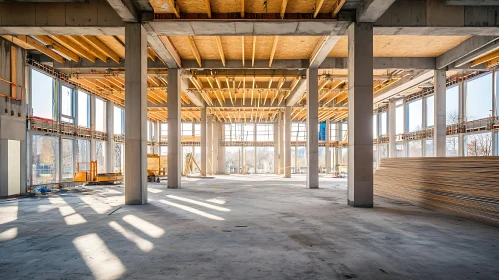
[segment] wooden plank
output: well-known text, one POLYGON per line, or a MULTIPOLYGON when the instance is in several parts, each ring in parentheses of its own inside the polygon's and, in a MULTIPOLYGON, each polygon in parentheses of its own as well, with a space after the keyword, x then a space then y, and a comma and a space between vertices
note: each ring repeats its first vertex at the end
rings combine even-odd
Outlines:
POLYGON ((104 62, 107 62, 107 58, 106 54, 105 54, 96 48, 91 44, 87 41, 85 39, 83 36, 75 35, 69 35, 68 37, 76 43, 78 44, 92 54, 104 62))
POLYGON ((337 0, 335 4, 333 6, 332 12, 332 16, 335 17, 339 12, 343 6, 345 4, 346 0, 337 0))
POLYGON ((324 2, 324 0, 318 0, 314 8, 315 9, 314 12, 313 18, 314 17, 315 19, 320 10, 324 2))
POLYGON ((216 36, 216 38, 215 36, 216 40, 218 48, 218 49, 223 66, 227 65, 226 64, 224 53, 222 45, 221 38, 220 36, 216 36))
POLYGON ((11 81, 12 82, 11 87, 11 97, 13 98, 17 98, 17 88, 16 83, 17 85, 16 67, 17 63, 16 62, 16 57, 17 51, 16 47, 11 45, 10 52, 11 59, 10 61, 11 81))
POLYGON ((210 1, 208 0, 204 0, 204 1, 206 8, 208 17, 211 18, 212 16, 211 12, 210 1))
POLYGON ((256 41, 257 37, 255 36, 253 36, 253 40, 252 55, 252 67, 254 67, 255 56, 256 52, 256 41))
POLYGON ((280 37, 276 36, 275 35, 273 45, 270 56, 269 63, 269 67, 271 67, 275 54, 279 38, 280 37))
POLYGON ((177 18, 180 18, 180 12, 179 8, 176 4, 176 1, 172 0, 168 0, 169 5, 171 9, 174 13, 177 18))
POLYGON ((202 62, 201 57, 195 43, 193 36, 188 36, 189 42, 191 49, 191 50, 197 61, 199 66, 202 67, 202 62))
POLYGON ((57 61, 61 63, 65 62, 64 61, 64 58, 60 55, 53 51, 47 48, 46 47, 46 46, 34 39, 29 36, 22 35, 18 35, 17 38, 32 46, 34 48, 48 56, 57 61))
POLYGON ((245 1, 243 0, 241 0, 241 9, 240 14, 241 18, 244 18, 245 14, 245 1))
POLYGON ((80 45, 75 43, 66 36, 59 36, 49 35, 49 37, 57 41, 63 45, 67 48, 78 54, 81 57, 83 57, 94 63, 96 62, 97 57, 89 52, 80 45))
POLYGON ((112 50, 105 44, 98 39, 97 37, 93 36, 83 36, 83 38, 87 40, 89 42, 96 48, 109 57, 114 61, 118 63, 120 63, 120 57, 112 50))
POLYGON ((280 14, 281 19, 284 19, 284 17, 286 10, 288 0, 283 0, 281 7, 280 14))
POLYGON ((50 36, 42 35, 37 35, 39 36, 34 36, 37 38, 45 44, 50 46, 54 49, 61 54, 66 56, 70 58, 72 60, 76 62, 80 61, 80 57, 75 53, 56 41, 49 37, 50 36))

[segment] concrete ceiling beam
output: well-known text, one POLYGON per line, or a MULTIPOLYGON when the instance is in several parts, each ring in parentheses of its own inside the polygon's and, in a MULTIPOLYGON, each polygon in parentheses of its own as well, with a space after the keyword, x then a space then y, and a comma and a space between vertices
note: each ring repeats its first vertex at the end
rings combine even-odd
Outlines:
POLYGON ((318 68, 322 64, 341 37, 339 36, 323 36, 318 43, 315 48, 310 59, 310 68, 318 68))
MULTIPOLYGON (((437 57, 436 60, 436 69, 442 69, 463 58, 473 53, 480 53, 479 49, 480 50, 488 45, 493 43, 499 39, 499 37, 493 36, 473 36, 452 49, 437 57)), ((470 61, 463 62, 461 65, 465 63, 470 61)))
POLYGON ((200 95, 199 93, 192 91, 189 88, 189 79, 184 77, 181 77, 181 91, 188 96, 188 97, 195 106, 200 107, 205 107, 205 104, 203 99, 200 95))
POLYGON ((298 81, 298 82, 295 87, 291 92, 289 96, 286 101, 286 106, 293 106, 300 100, 307 89, 307 78, 303 78, 298 81))
POLYGON ((168 49, 162 41, 155 33, 151 26, 146 21, 143 25, 146 30, 148 34, 147 39, 149 45, 156 53, 165 64, 170 68, 176 68, 181 66, 181 61, 180 57, 177 52, 173 49, 173 53, 168 49))
POLYGON ((428 82, 432 80, 434 76, 435 70, 428 71, 422 71, 418 73, 413 75, 409 75, 386 87, 375 93, 373 103, 378 103, 384 101, 386 101, 395 96, 401 94, 406 91, 414 88, 421 84, 428 82))
POLYGON ((128 22, 139 22, 141 18, 141 14, 134 6, 132 2, 132 0, 106 0, 109 4, 116 12, 122 19, 123 21, 128 22))
POLYGON ((499 0, 445 0, 445 4, 451 6, 499 6, 499 0))
POLYGON ((396 0, 364 0, 361 4, 359 8, 357 8, 356 15, 356 22, 376 22, 396 0))

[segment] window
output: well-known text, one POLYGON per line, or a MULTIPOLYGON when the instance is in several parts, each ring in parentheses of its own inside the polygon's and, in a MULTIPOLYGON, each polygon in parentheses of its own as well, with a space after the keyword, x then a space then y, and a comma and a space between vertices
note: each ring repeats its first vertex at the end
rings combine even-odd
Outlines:
POLYGON ((480 119, 487 118, 491 116, 492 104, 492 73, 490 73, 471 80, 465 83, 466 87, 466 120, 469 121, 480 119))
POLYGON ((255 137, 255 130, 254 132, 255 127, 254 123, 248 123, 243 126, 244 131, 243 138, 242 140, 247 141, 254 141, 255 137))
POLYGON ((330 126, 330 140, 333 141, 339 141, 338 137, 337 136, 337 124, 335 123, 331 123, 330 126))
POLYGON ((296 173, 301 174, 306 174, 307 170, 307 160, 306 147, 301 146, 297 146, 299 147, 296 147, 296 173))
POLYGON ((274 171, 274 147, 256 147, 256 157, 257 173, 268 174, 272 174, 274 171))
POLYGON ((378 150, 379 157, 380 159, 384 158, 388 158, 388 144, 380 144, 382 145, 378 145, 378 149, 379 151, 378 150))
POLYGON ((432 95, 430 96, 425 97, 426 115, 426 128, 429 128, 434 126, 434 96, 432 95))
POLYGON ((304 123, 298 123, 294 122, 296 123, 291 123, 291 141, 306 141, 306 124, 304 123))
POLYGON ((105 173, 106 171, 106 142, 104 141, 95 140, 96 150, 96 154, 95 154, 97 162, 97 169, 98 173, 105 173))
POLYGON ((31 80, 32 104, 33 116, 53 120, 54 118, 54 100, 53 89, 54 79, 33 69, 31 71, 31 80))
POLYGON ((433 139, 426 139, 425 142, 425 157, 433 157, 434 155, 434 143, 433 139))
POLYGON ((274 125, 272 124, 256 124, 257 133, 256 137, 256 141, 273 141, 274 139, 274 125))
POLYGON ((192 136, 192 123, 188 122, 189 123, 182 123, 181 126, 181 135, 184 136, 192 136))
POLYGON ((413 101, 412 101, 407 104, 407 110, 406 115, 408 119, 408 132, 413 132, 418 131, 422 129, 422 99, 418 99, 413 101))
POLYGON ((465 135, 464 140, 464 152, 465 156, 492 156, 492 147, 493 145, 491 132, 487 132, 483 133, 478 133, 465 135))
POLYGON ((326 123, 324 122, 318 124, 318 140, 321 141, 325 141, 326 139, 326 123))
POLYGON ((326 166, 326 147, 318 147, 318 157, 319 173, 324 173, 327 171, 326 166))
POLYGON ((115 161, 114 172, 124 172, 124 144, 120 143, 115 143, 114 148, 115 154, 114 152, 115 157, 115 161))
POLYGON ((160 127, 161 132, 160 130, 161 135, 160 137, 160 141, 165 142, 168 140, 168 123, 162 123, 161 122, 160 127))
POLYGON ((78 109, 77 113, 78 113, 77 117, 78 119, 78 126, 87 127, 88 129, 89 125, 89 98, 90 98, 88 94, 80 90, 78 90, 78 109))
POLYGON ((383 112, 378 116, 380 116, 379 125, 379 135, 383 136, 387 135, 387 123, 388 125, 387 118, 387 112, 383 112))
POLYGON ((243 173, 255 174, 255 147, 243 147, 244 154, 243 173))
POLYGON ((200 137, 201 135, 201 124, 199 123, 195 123, 194 126, 194 136, 196 136, 200 137))
POLYGON ((34 185, 53 183, 57 182, 57 167, 58 147, 59 143, 57 137, 37 135, 33 135, 32 140, 32 176, 34 185))
POLYGON ((341 133, 341 137, 340 141, 346 141, 347 139, 348 123, 342 123, 341 129, 342 129, 341 133))
POLYGON ((408 141, 408 157, 422 157, 422 141, 420 140, 411 140, 413 141, 408 141))
POLYGON ((404 144, 402 143, 397 143, 396 146, 396 157, 398 158, 402 158, 406 157, 404 149, 404 144))
MULTIPOLYGON (((77 162, 82 163, 87 163, 87 165, 90 161, 90 141, 88 140, 78 139, 77 141, 76 158, 77 162)), ((84 169, 82 170, 86 170, 88 169, 84 169)))
POLYGON ((378 156, 377 152, 377 148, 376 146, 378 145, 373 145, 373 157, 372 162, 373 160, 372 164, 373 162, 373 169, 376 169, 377 167, 377 160, 378 156))
POLYGON ((446 139, 446 156, 449 157, 458 156, 458 151, 459 153, 458 146, 458 136, 447 136, 446 139))
POLYGON ((378 135, 376 134, 378 134, 377 131, 378 130, 377 127, 377 115, 373 115, 372 121, 373 123, 373 139, 376 139, 378 135))
POLYGON ((124 134, 124 133, 123 126, 124 128, 123 115, 123 109, 119 108, 121 107, 114 106, 114 129, 114 134, 119 134, 117 135, 124 134))
POLYGON ((459 85, 458 85, 446 89, 446 123, 447 125, 454 124, 458 123, 459 119, 459 85))
POLYGON ((147 124, 147 140, 150 141, 152 140, 151 135, 151 123, 148 119, 147 124))
POLYGON ((61 161, 62 167, 62 179, 73 179, 74 168, 73 167, 73 146, 74 140, 70 139, 62 139, 62 163, 61 161))
POLYGON ((106 130, 106 101, 103 100, 98 98, 95 98, 95 130, 98 131, 105 132, 106 130))
POLYGON ((404 108, 403 106, 400 106, 396 107, 396 121, 395 119, 396 127, 396 133, 397 135, 402 134, 404 134, 404 126, 405 128, 404 121, 404 108))
POLYGON ((160 149, 160 156, 168 156, 168 147, 166 146, 161 146, 160 149))
POLYGON ((74 123, 74 118, 73 93, 73 89, 62 85, 61 88, 61 121, 70 123, 74 123))

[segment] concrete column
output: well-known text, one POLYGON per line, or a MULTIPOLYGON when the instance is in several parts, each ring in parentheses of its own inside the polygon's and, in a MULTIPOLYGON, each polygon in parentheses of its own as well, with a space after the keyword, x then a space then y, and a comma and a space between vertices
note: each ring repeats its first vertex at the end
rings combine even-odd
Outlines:
POLYGON ((153 140, 155 145, 153 147, 153 153, 159 155, 160 155, 160 136, 161 128, 160 130, 161 123, 160 121, 156 121, 155 123, 154 136, 153 140))
POLYGON ((207 141, 206 139, 207 145, 207 171, 206 169, 207 174, 212 175, 213 175, 213 118, 210 114, 208 117, 207 115, 207 141))
POLYGON ((318 159, 318 91, 318 68, 309 68, 307 71, 307 109, 307 118, 306 122, 307 126, 307 158, 308 162, 307 166, 306 187, 312 189, 319 188, 319 177, 318 173, 319 168, 318 159))
POLYGON ((369 208, 373 207, 373 173, 372 156, 373 142, 372 138, 373 132, 372 120, 373 108, 373 24, 353 22, 348 28, 348 110, 349 114, 348 121, 348 205, 355 207, 362 207, 369 208))
POLYGON ((108 139, 106 143, 106 172, 114 172, 115 161, 114 140, 114 103, 108 100, 106 103, 106 130, 108 137, 108 139))
POLYGON ((446 149, 446 70, 435 70, 434 87, 434 153, 434 157, 445 157, 446 149))
MULTIPOLYGON (((95 97, 94 95, 90 95, 90 129, 93 133, 96 129, 96 122, 95 118, 96 114, 95 105, 95 97)), ((92 161, 96 160, 96 141, 94 137, 92 136, 90 140, 90 160, 92 161)))
POLYGON ((201 169, 201 176, 206 176, 207 174, 207 149, 208 151, 207 142, 207 112, 206 107, 202 107, 204 108, 201 108, 201 143, 200 141, 201 149, 201 161, 200 165, 201 169))
POLYGON ((389 157, 391 158, 395 158, 396 156, 396 121, 404 121, 402 120, 396 120, 396 110, 395 101, 391 101, 389 104, 388 120, 389 124, 388 129, 389 127, 389 157))
POLYGON ((284 174, 284 165, 285 167, 284 160, 285 162, 284 155, 284 128, 283 117, 283 113, 281 110, 278 114, 279 120, 278 118, 278 122, 279 150, 279 174, 284 174))
POLYGON ((291 178, 291 111, 292 107, 285 107, 284 118, 284 152, 283 150, 284 156, 284 178, 291 178))
POLYGON ((274 174, 279 174, 279 143, 278 134, 279 126, 278 128, 278 123, 277 120, 274 124, 273 128, 274 128, 273 132, 274 136, 274 174))
POLYGON ((212 156, 212 173, 213 175, 218 174, 218 161, 219 139, 219 123, 215 118, 213 121, 212 130, 212 134, 213 138, 212 145, 213 149, 212 156))
POLYGON ((170 68, 168 71, 168 87, 167 91, 168 97, 168 188, 181 188, 181 182, 182 157, 181 149, 181 101, 180 96, 181 92, 180 81, 180 69, 170 68))
POLYGON ((225 148, 225 146, 222 146, 221 142, 225 140, 225 133, 224 124, 220 122, 218 122, 217 134, 219 135, 218 140, 217 146, 218 146, 217 158, 218 170, 218 174, 225 174, 226 172, 225 148))
POLYGON ((330 174, 331 162, 330 141, 331 136, 330 129, 331 131, 330 120, 326 120, 326 139, 325 152, 326 170, 326 174, 330 174))
POLYGON ((139 23, 125 23, 125 54, 127 58, 125 62, 125 177, 125 203, 129 205, 132 204, 147 204, 147 33, 143 26, 139 23))

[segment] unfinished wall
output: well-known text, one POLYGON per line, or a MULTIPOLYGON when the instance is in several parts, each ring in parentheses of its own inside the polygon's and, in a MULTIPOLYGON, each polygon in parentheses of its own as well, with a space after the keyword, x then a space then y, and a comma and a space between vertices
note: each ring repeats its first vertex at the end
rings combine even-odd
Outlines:
POLYGON ((26 139, 26 98, 25 79, 26 65, 25 58, 26 52, 22 49, 5 40, 0 37, 0 197, 14 195, 26 192, 26 172, 27 168, 26 163, 26 152, 27 148, 26 139), (12 70, 12 51, 14 51, 14 63, 15 74, 12 70), (15 87, 10 83, 14 77, 14 83, 23 87, 15 87), (11 98, 17 98, 17 101, 11 98))

